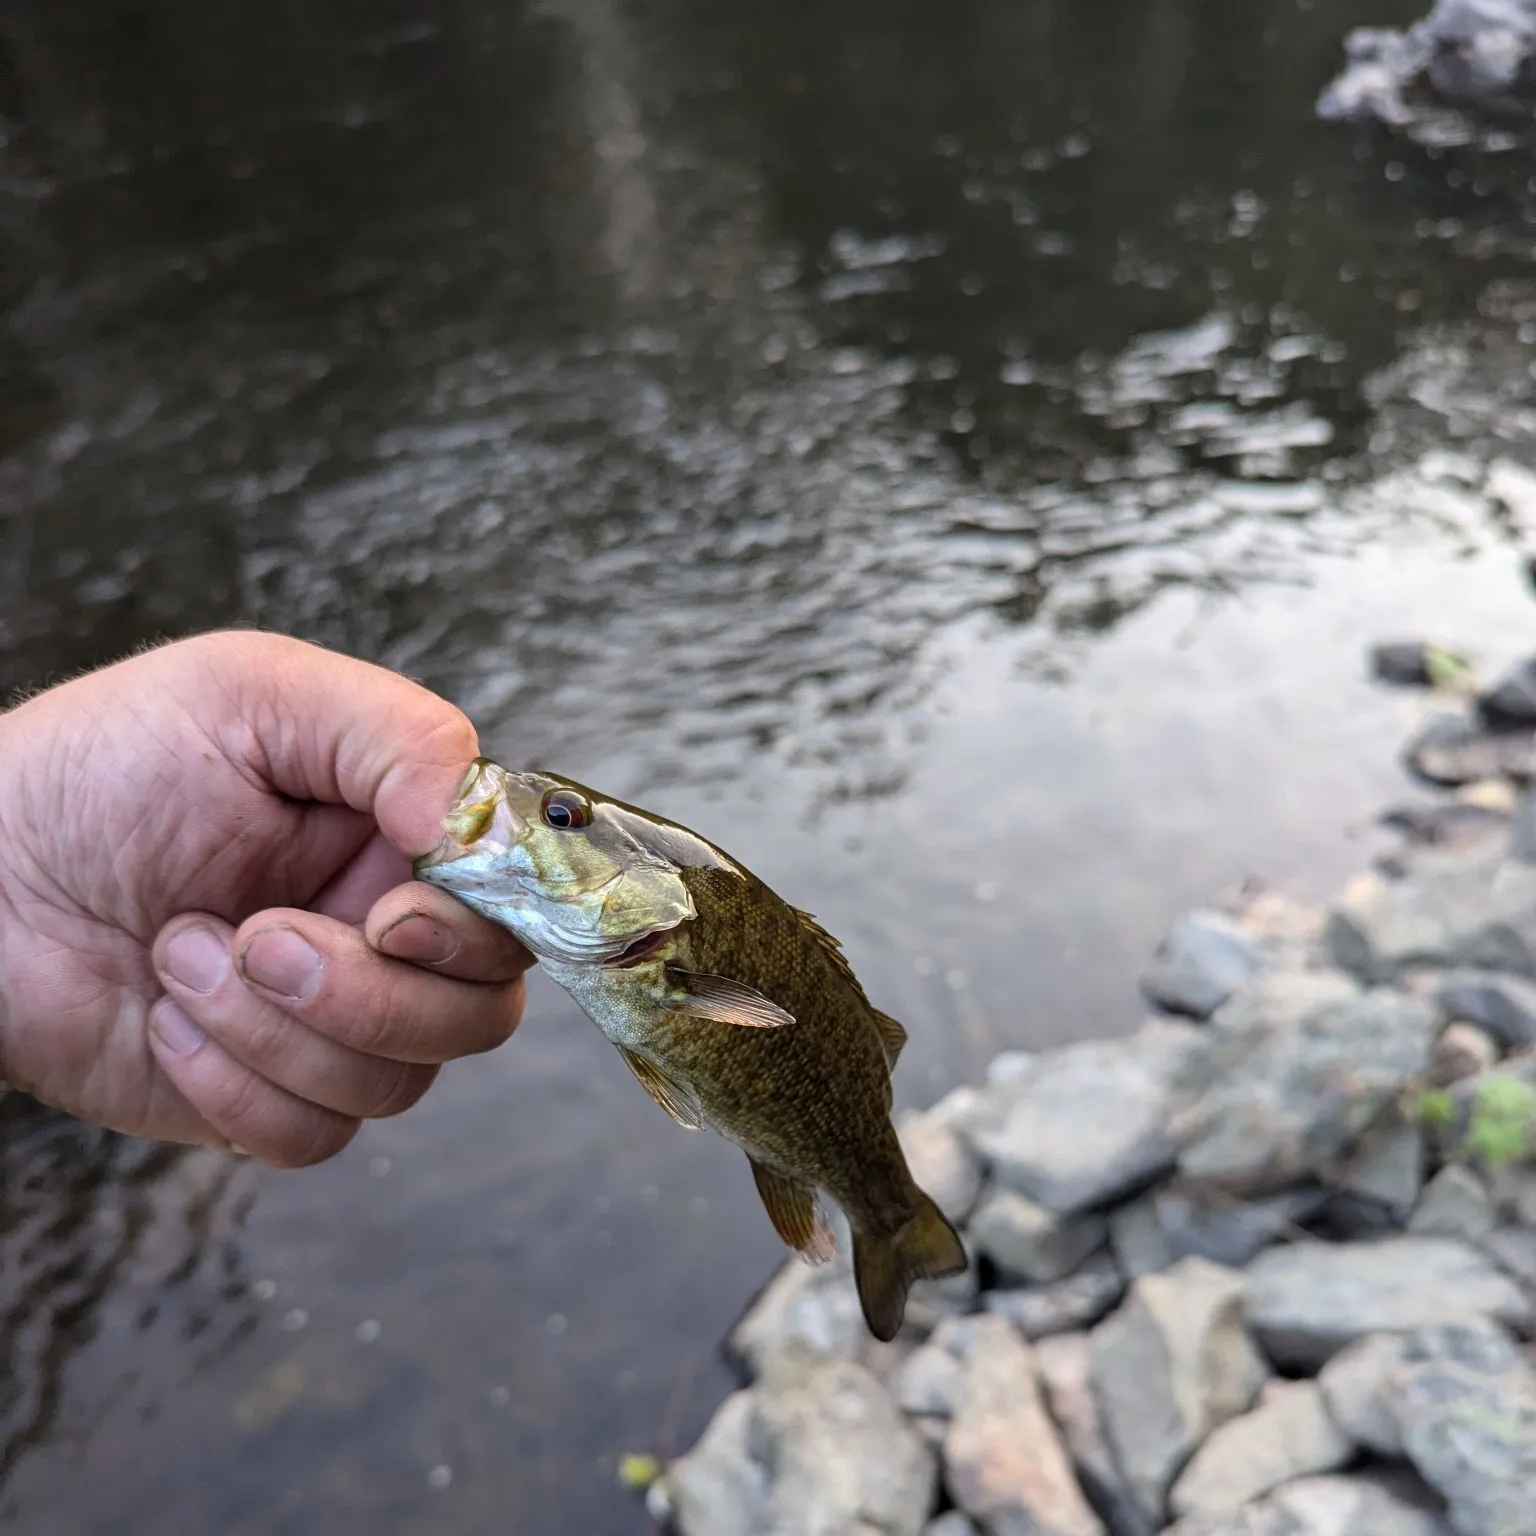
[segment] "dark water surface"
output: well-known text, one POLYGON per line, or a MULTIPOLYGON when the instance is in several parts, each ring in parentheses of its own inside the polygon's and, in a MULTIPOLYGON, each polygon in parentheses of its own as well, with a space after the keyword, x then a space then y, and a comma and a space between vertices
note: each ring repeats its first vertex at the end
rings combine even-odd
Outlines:
MULTIPOLYGON (((1317 896, 1366 857, 1412 704, 1367 687, 1360 657, 1369 640, 1428 628, 1493 660, 1536 642, 1511 519, 1481 490, 1490 461, 1536 462, 1536 284, 1530 283, 1532 196, 1518 168, 1471 150, 1438 158, 1311 120, 1348 24, 1409 20, 1419 0, 978 0, 486 3, 19 0, 0 11, 0 686, 34 685, 158 635, 255 620, 403 667, 462 702, 499 756, 547 762, 698 825, 839 932, 874 996, 912 1028, 897 1094, 922 1104, 999 1049, 1127 1030, 1140 1015, 1133 977, 1170 915, 1254 873, 1317 896)), ((608 1536, 646 1524, 613 1475, 619 1453, 686 1445, 728 1384, 713 1344, 780 1254, 737 1153, 678 1130, 643 1097, 596 1030, 537 978, 524 1031, 323 1169, 288 1175, 114 1140, 0 1099, 0 1527, 38 1533, 426 1533, 608 1536)))

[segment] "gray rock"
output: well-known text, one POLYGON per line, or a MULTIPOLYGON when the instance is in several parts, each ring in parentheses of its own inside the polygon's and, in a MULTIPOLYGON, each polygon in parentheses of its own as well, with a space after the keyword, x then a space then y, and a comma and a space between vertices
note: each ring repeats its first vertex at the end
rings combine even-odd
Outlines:
POLYGON ((1448 1019, 1470 1022, 1487 1032, 1503 1050, 1516 1050, 1536 1045, 1536 983, 1521 977, 1487 970, 1461 969, 1449 973, 1442 977, 1436 989, 1435 1000, 1448 1019))
POLYGON ((1536 1231, 1524 1226, 1511 1226, 1495 1230, 1484 1240, 1482 1247, 1501 1270, 1536 1293, 1536 1231))
POLYGON ((1432 1011, 1423 1003, 1392 990, 1379 989, 1316 1007, 1299 1015, 1255 1013, 1211 1033, 1209 1049, 1192 1059, 1180 1084, 1185 1106, 1176 1116, 1171 1130, 1181 1148, 1177 1164, 1183 1177, 1241 1194, 1264 1194, 1343 1160, 1361 1136, 1425 1070, 1435 1025, 1432 1011))
POLYGON ((952 1510, 932 1521, 925 1529, 922 1536, 979 1536, 977 1527, 962 1511, 952 1510))
POLYGON ((959 1398, 944 1445, 948 1484, 957 1505, 975 1519, 987 1536, 1016 1536, 1037 1531, 1057 1536, 1104 1536, 1104 1528, 1083 1497, 1067 1455, 1043 1401, 1033 1351, 1002 1318, 987 1319, 991 1327, 974 1331, 966 1356, 959 1398))
POLYGON ((978 1251, 986 1255, 1006 1278, 1047 1285, 1069 1275, 1103 1242, 1106 1231, 1104 1219, 1095 1213, 1061 1218, 1030 1199, 1010 1189, 994 1188, 982 1199, 970 1222, 969 1235, 978 1251))
POLYGON ((773 1357, 759 1386, 728 1398, 695 1448, 667 1470, 666 1485, 681 1536, 773 1536, 790 1529, 808 1536, 849 1536, 855 1532, 894 1536, 919 1536, 935 1500, 938 1468, 933 1452, 870 1373, 858 1365, 791 1350, 773 1357))
POLYGON ((1451 1022, 1438 1036, 1432 1049, 1428 1081, 1437 1086, 1446 1086, 1489 1070, 1497 1064, 1501 1050, 1493 1037, 1476 1025, 1459 1020, 1451 1022))
POLYGON ((908 1298, 904 1334, 921 1334, 930 1332, 947 1318, 962 1316, 975 1310, 980 1287, 979 1268, 973 1246, 962 1233, 962 1241, 970 1260, 967 1270, 941 1280, 919 1280, 912 1285, 908 1298))
POLYGON ((1460 1241, 1439 1237, 1399 1236, 1377 1242, 1335 1245, 1309 1241, 1265 1250, 1247 1268, 1245 1303, 1248 1322, 1268 1355, 1282 1369, 1316 1370, 1347 1343, 1368 1333, 1401 1331, 1439 1323, 1492 1318, 1518 1328, 1531 1322, 1531 1304, 1514 1283, 1483 1256, 1460 1241))
POLYGON ((1081 1043, 1026 1059, 1018 1071, 989 1090, 989 1114, 965 1133, 1001 1183, 1031 1198, 1058 1214, 1069 1215, 1105 1203, 1151 1180, 1170 1166, 1174 1152, 1166 1130, 1174 1077, 1203 1035, 1197 1027, 1160 1020, 1149 1022, 1126 1040, 1081 1043))
POLYGON ((1148 1194, 1113 1210, 1108 1216, 1108 1232, 1111 1249, 1122 1275, 1132 1280, 1167 1269, 1180 1257, 1163 1228, 1159 1210, 1154 1194, 1148 1194))
POLYGON ((1455 800, 1425 805, 1404 805, 1393 807, 1381 815, 1380 822, 1403 835, 1410 846, 1462 850, 1488 844, 1490 840, 1507 832, 1511 822, 1511 812, 1490 805, 1455 800))
POLYGON ((1413 966, 1489 969, 1529 976, 1536 975, 1536 871, 1505 863, 1502 849, 1496 846, 1441 857, 1417 867, 1412 878, 1392 883, 1371 875, 1356 877, 1330 911, 1326 941, 1336 964, 1369 981, 1382 982, 1413 966))
POLYGON ((1530 776, 1532 743, 1529 729, 1500 729, 1459 713, 1443 712, 1431 718, 1404 750, 1404 760, 1409 768, 1422 779, 1439 786, 1458 786, 1482 779, 1501 776, 1522 781, 1530 776))
POLYGON ((1239 1269, 1266 1245, 1293 1231, 1319 1208, 1327 1196, 1321 1187, 1309 1184, 1264 1198, 1244 1200, 1214 1189, 1186 1190, 1166 1186, 1151 1198, 1163 1231, 1176 1257, 1195 1255, 1239 1269))
POLYGON ((1447 1164, 1426 1186, 1408 1223, 1410 1233, 1458 1238, 1470 1244, 1477 1245, 1491 1233, 1495 1225, 1493 1201, 1488 1190, 1476 1174, 1458 1164, 1447 1164))
POLYGON ((1187 1258, 1165 1274, 1136 1279, 1123 1306, 1095 1329, 1091 1337, 1093 1384, 1106 1436, 1136 1505, 1154 1526, 1162 1520, 1168 1488, 1193 1452, 1214 1428, 1248 1409, 1267 1373, 1242 1324, 1242 1276, 1198 1258, 1187 1258))
POLYGON ((895 1399, 904 1412, 914 1416, 931 1416, 947 1418, 952 1415, 962 1372, 959 1360, 950 1350, 930 1342, 919 1347, 898 1368, 892 1383, 895 1399))
POLYGON ((1112 1255, 1105 1253, 1091 1260, 1070 1278, 1049 1286, 986 1291, 981 1301, 986 1311, 1009 1320, 1027 1339, 1037 1340, 1094 1324, 1119 1302, 1125 1290, 1125 1280, 1112 1255))
POLYGON ((1110 1536, 1152 1536, 1154 1528, 1135 1502, 1114 1460, 1105 1437, 1092 1385, 1092 1348, 1087 1334, 1073 1331, 1042 1340, 1036 1347, 1036 1358, 1050 1412, 1057 1425, 1089 1499, 1104 1521, 1110 1536))
MULTIPOLYGON (((1502 1220, 1536 1229, 1536 1166, 1529 1162, 1501 1164, 1491 1172, 1491 1197, 1496 1211, 1502 1220)), ((1536 1153, 1536 1125, 1527 1141, 1530 1153, 1536 1153)))
POLYGON ((1399 1216, 1380 1202, 1349 1192, 1334 1192, 1305 1222, 1302 1229, 1310 1235, 1335 1243, 1355 1243, 1378 1240, 1397 1235, 1403 1224, 1399 1216))
POLYGON ((1424 641, 1395 641, 1380 643, 1371 647, 1369 654, 1370 673, 1376 680, 1407 687, 1431 687, 1445 669, 1448 662, 1463 672, 1468 668, 1464 658, 1424 641))
POLYGON ((1536 727, 1536 659, 1527 659, 1516 664, 1504 672, 1478 699, 1479 712, 1488 724, 1495 727, 1536 727))
POLYGON ((1520 1356, 1500 1361, 1496 1352, 1490 1357, 1435 1358, 1399 1371, 1387 1385, 1388 1401, 1399 1425, 1404 1451, 1422 1476, 1446 1498, 1453 1526, 1463 1536, 1529 1536, 1536 1521, 1536 1375, 1520 1356))
POLYGON ((1324 1366, 1317 1380, 1329 1411, 1340 1430, 1361 1448, 1389 1458, 1402 1457, 1401 1441, 1396 1420, 1386 1404, 1384 1390, 1387 1380, 1404 1364, 1408 1345, 1404 1334, 1372 1333, 1342 1348, 1324 1366))
POLYGON ((1167 1528, 1163 1536, 1455 1536, 1450 1527, 1434 1509, 1395 1489, 1387 1480, 1361 1476, 1326 1475, 1299 1479, 1260 1501, 1232 1514, 1186 1518, 1167 1528))
POLYGON ((1151 1002, 1170 1011, 1205 1020, 1227 999, 1236 987, 1264 966, 1263 953, 1241 924, 1219 912, 1201 910, 1180 916, 1156 951, 1152 965, 1142 979, 1142 989, 1151 1002))
POLYGON ((1262 971, 1241 986, 1212 1017, 1211 1023, 1224 1032, 1244 1033, 1258 1030, 1283 1033, 1300 1026, 1301 1021, 1325 1005, 1348 1001, 1362 995, 1360 983, 1344 970, 1310 967, 1262 971))
POLYGON ((1171 1489, 1170 1508, 1178 1516, 1228 1513, 1298 1477, 1334 1471, 1350 1461, 1355 1447, 1333 1422, 1316 1382, 1277 1383, 1258 1406, 1216 1428, 1192 1458, 1171 1489))
POLYGON ((1340 1188, 1346 1192, 1375 1202, 1386 1209, 1398 1224, 1406 1221, 1415 1207, 1423 1182, 1424 1148, 1417 1127, 1396 1123, 1395 1115, 1385 1125, 1373 1129, 1340 1179, 1340 1188))
POLYGON ((897 1122, 898 1134, 913 1177, 953 1223, 962 1224, 973 1210, 982 1185, 982 1172, 979 1164, 947 1118, 930 1113, 903 1115, 897 1122))

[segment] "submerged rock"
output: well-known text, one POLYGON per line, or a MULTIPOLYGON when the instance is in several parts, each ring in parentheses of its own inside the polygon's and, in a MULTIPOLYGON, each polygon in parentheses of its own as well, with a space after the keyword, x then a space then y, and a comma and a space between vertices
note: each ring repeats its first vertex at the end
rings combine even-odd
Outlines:
POLYGON ((1426 1004, 1394 991, 1381 989, 1320 1006, 1278 1024, 1260 1015, 1216 1032, 1207 1051, 1195 1059, 1180 1086, 1191 1101, 1171 1127, 1180 1147, 1178 1170, 1189 1180, 1241 1194, 1265 1193, 1331 1166, 1349 1154, 1357 1140, 1425 1069, 1436 1024, 1426 1004))
POLYGON ((1159 1020, 1147 1023, 1125 1040, 1087 1042, 1021 1059, 1010 1073, 989 1090, 987 1109, 963 1130, 1000 1183, 1063 1216, 1101 1205, 1151 1180, 1172 1164, 1174 1149, 1167 1132, 1174 1077, 1203 1034, 1194 1026, 1159 1020))
POLYGON ((718 1411, 696 1447, 667 1470, 666 1485, 680 1536, 777 1536, 788 1529, 807 1536, 848 1536, 849 1532, 871 1530, 883 1536, 920 1536, 937 1494, 937 1464, 934 1454, 872 1374, 852 1362, 824 1359, 796 1350, 775 1356, 758 1387, 731 1395, 718 1411))
POLYGON ((1168 1491, 1185 1462, 1214 1428, 1248 1409, 1266 1377, 1267 1369, 1249 1339, 1242 1321, 1243 1280, 1240 1273, 1191 1257, 1164 1274, 1144 1276, 1133 1284, 1124 1305, 1095 1329, 1091 1337, 1093 1383, 1106 1437, 1138 1510, 1155 1525, 1162 1520, 1168 1491))
POLYGON ((1247 1320, 1268 1356, 1283 1370, 1316 1370, 1346 1344, 1369 1333, 1400 1331, 1438 1324, 1491 1318, 1519 1328, 1532 1320, 1531 1301, 1494 1264, 1467 1244, 1441 1237, 1401 1236, 1370 1243, 1329 1244, 1309 1241, 1265 1250, 1247 1269, 1245 1299, 1247 1320))
POLYGON ((1263 953, 1242 925, 1223 914, 1211 911, 1195 911, 1179 917, 1156 951, 1152 965, 1142 979, 1142 989, 1151 1002, 1168 1010, 1201 1019, 1209 1017, 1231 994, 1235 988, 1264 965, 1263 953))
POLYGON ((1216 1428, 1195 1454, 1171 1489, 1170 1507, 1177 1516, 1227 1513, 1298 1477, 1337 1470, 1350 1460, 1355 1446, 1332 1419, 1316 1382, 1277 1383, 1256 1407, 1216 1428))
POLYGON ((1104 1536, 1104 1527, 1087 1503, 1072 1471, 1070 1461, 1044 1404, 1033 1351, 1002 1318, 979 1319, 964 1357, 964 1373, 944 1449, 948 1485, 957 1505, 977 1521, 986 1536, 1009 1536, 1026 1531, 1050 1532, 1054 1536, 1104 1536))

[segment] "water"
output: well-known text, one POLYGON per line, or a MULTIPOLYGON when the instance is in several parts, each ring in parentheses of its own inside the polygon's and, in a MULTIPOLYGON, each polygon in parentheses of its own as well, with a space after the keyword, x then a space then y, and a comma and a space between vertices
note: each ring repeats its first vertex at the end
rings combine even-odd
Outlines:
MULTIPOLYGON (((694 823, 838 932, 873 994, 912 1028, 897 1096, 925 1103, 1001 1048, 1125 1031, 1140 1017, 1134 975, 1171 915, 1252 875, 1319 897, 1377 847, 1372 815, 1404 789, 1392 755, 1416 705, 1368 686, 1360 660, 1370 640, 1429 630, 1492 663, 1536 641, 1518 554, 1529 531, 1483 491, 1491 461, 1536 459, 1536 286, 1529 281, 1533 202, 1517 166, 1484 149, 1432 155, 1311 119, 1348 24, 1410 20, 1414 0, 1056 3, 672 5, 333 3, 281 7, 63 0, 0 15, 0 517, 0 686, 36 685, 158 635, 255 620, 403 667, 462 702, 498 755, 553 764, 694 823)), ((322 1169, 290 1174, 120 1142, 0 1099, 0 1329, 12 1367, 0 1391, 0 1527, 30 1532, 621 1533, 646 1524, 613 1475, 620 1453, 685 1446, 729 1384, 713 1344, 779 1257, 739 1155, 679 1131, 640 1094, 599 1034, 535 976, 524 1030, 322 1169)))

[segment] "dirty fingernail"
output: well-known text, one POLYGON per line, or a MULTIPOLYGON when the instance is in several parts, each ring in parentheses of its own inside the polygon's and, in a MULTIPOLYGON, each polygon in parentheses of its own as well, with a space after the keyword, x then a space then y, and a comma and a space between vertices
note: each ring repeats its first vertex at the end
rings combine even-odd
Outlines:
POLYGON ((322 963, 319 953, 295 930, 282 924, 259 931, 246 943, 240 958, 241 973, 246 980, 286 999, 297 1001, 306 1000, 314 994, 320 982, 322 963))
POLYGON ((206 1042, 206 1035, 199 1025, 176 1003, 166 998, 151 1013, 150 1027, 153 1034, 172 1055, 179 1057, 190 1056, 206 1042))
POLYGON ((173 979, 193 992, 206 995, 215 991, 229 973, 229 957, 227 943, 208 927, 191 927, 177 934, 166 946, 164 962, 166 971, 173 979))
POLYGON ((385 955, 417 963, 436 964, 450 959, 459 947, 459 941, 441 924, 421 913, 411 913, 399 919, 380 936, 378 947, 385 955))

